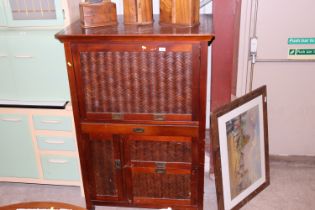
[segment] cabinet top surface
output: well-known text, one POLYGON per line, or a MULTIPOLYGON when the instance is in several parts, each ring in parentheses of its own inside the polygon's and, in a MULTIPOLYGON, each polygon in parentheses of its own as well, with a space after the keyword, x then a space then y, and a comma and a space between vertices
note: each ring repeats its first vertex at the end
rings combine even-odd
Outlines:
POLYGON ((192 27, 177 26, 169 25, 163 25, 159 24, 159 16, 157 15, 154 16, 154 23, 147 25, 127 25, 123 23, 123 16, 121 15, 118 16, 118 25, 112 26, 108 26, 92 28, 85 29, 80 26, 80 20, 67 27, 58 33, 56 34, 56 38, 63 42, 69 41, 92 40, 98 41, 101 40, 117 40, 121 41, 130 39, 135 40, 141 40, 143 41, 147 39, 152 41, 152 39, 159 41, 166 41, 170 38, 178 40, 185 40, 212 41, 214 37, 212 19, 212 15, 207 14, 203 15, 200 15, 200 24, 192 27))

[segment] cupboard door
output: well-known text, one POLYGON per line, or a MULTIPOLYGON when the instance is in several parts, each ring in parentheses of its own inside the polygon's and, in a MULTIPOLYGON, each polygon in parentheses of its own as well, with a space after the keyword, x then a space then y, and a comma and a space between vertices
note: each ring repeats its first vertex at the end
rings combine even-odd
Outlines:
POLYGON ((23 115, 9 114, 0 114, 0 131, 1 135, 0 142, 0 176, 5 177, 33 178, 39 178, 36 159, 29 126, 28 121, 28 117, 23 115))
POLYGON ((89 178, 92 191, 92 198, 94 199, 106 201, 115 201, 122 200, 123 195, 122 192, 122 165, 120 153, 120 139, 109 135, 95 134, 90 134, 89 137, 89 146, 86 159, 89 170, 89 178))
POLYGON ((50 101, 69 100, 69 94, 67 76, 65 69, 65 61, 63 54, 62 44, 54 39, 55 30, 30 31, 24 30, 26 31, 7 31, 8 37, 7 41, 11 52, 12 70, 14 73, 15 84, 17 89, 19 100, 48 100, 50 101))
POLYGON ((197 120, 198 107, 199 101, 196 87, 199 87, 199 58, 200 52, 199 45, 192 43, 186 43, 174 44, 169 42, 132 44, 128 43, 118 44, 112 43, 100 44, 93 46, 86 44, 77 44, 72 46, 75 59, 74 61, 77 90, 81 97, 79 97, 81 116, 87 119, 98 120, 129 120, 186 121, 197 120))
POLYGON ((133 203, 147 205, 154 202, 158 204, 162 207, 166 207, 170 205, 181 206, 192 205, 196 204, 197 177, 194 167, 193 167, 196 161, 195 151, 196 153, 196 144, 193 137, 169 136, 128 136, 125 142, 125 153, 129 163, 126 165, 130 165, 132 188, 133 203))
POLYGON ((0 31, 0 82, 0 100, 3 99, 11 100, 16 99, 16 89, 15 85, 14 76, 10 63, 9 52, 7 44, 8 40, 7 39, 7 32, 3 31, 0 31))

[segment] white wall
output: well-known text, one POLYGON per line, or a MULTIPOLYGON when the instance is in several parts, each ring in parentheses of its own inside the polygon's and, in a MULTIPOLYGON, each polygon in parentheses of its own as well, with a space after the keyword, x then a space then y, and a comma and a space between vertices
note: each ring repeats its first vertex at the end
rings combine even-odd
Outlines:
MULTIPOLYGON (((286 1, 288 0, 259 0, 257 24, 258 49, 257 54, 257 62, 254 66, 253 89, 262 85, 267 85, 270 153, 278 155, 308 155, 315 156, 315 147, 313 146, 315 142, 315 124, 313 120, 315 117, 315 85, 314 81, 315 75, 315 60, 312 62, 305 62, 288 60, 288 37, 315 37, 315 31, 313 14, 314 14, 315 0, 286 1)), ((243 95, 248 88, 249 80, 250 65, 248 53, 249 51, 248 45, 250 36, 253 36, 254 22, 254 0, 243 0, 242 5, 242 13, 240 39, 238 84, 238 96, 243 95)))

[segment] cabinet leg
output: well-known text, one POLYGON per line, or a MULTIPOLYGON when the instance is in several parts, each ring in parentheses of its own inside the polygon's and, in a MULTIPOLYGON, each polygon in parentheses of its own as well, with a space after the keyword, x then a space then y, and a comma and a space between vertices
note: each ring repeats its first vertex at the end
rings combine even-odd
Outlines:
POLYGON ((95 210, 95 205, 88 205, 86 206, 88 210, 95 210))

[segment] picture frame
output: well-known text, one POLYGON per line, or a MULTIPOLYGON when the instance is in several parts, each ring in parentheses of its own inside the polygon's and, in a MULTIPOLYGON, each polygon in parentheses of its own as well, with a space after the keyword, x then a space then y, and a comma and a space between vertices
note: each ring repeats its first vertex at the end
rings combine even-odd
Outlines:
POLYGON ((214 111, 211 115, 211 142, 213 150, 213 158, 218 208, 220 210, 234 210, 240 208, 270 184, 269 154, 268 135, 267 108, 267 101, 266 86, 263 86, 251 92, 214 111))

